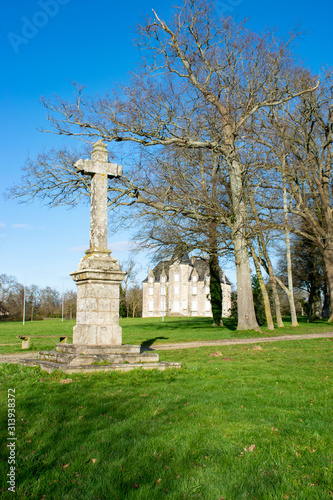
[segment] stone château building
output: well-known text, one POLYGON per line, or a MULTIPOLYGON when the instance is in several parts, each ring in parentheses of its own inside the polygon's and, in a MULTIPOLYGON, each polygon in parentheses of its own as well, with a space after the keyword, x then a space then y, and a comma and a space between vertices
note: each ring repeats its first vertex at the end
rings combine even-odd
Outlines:
MULTIPOLYGON (((210 280, 208 263, 201 259, 194 257, 190 258, 186 255, 175 261, 170 260, 160 261, 143 282, 143 317, 158 317, 166 315, 195 316, 212 317, 209 284, 210 280)), ((221 283, 223 295, 223 317, 228 317, 230 314, 231 302, 231 283, 226 277, 224 272, 221 272, 221 283)))

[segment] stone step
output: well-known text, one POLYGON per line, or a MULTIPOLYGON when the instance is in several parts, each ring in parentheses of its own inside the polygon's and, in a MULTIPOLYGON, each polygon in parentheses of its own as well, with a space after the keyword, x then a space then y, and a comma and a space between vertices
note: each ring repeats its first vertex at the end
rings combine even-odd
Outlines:
POLYGON ((56 344, 56 351, 64 353, 79 355, 111 354, 139 354, 141 351, 141 345, 121 345, 117 346, 113 345, 91 345, 69 344, 61 344, 56 344))
POLYGON ((127 353, 121 354, 109 354, 81 355, 83 354, 75 355, 64 352, 52 351, 40 351, 38 354, 38 359, 48 361, 62 365, 79 366, 90 365, 93 363, 100 363, 104 361, 114 364, 146 362, 159 362, 159 354, 148 352, 136 354, 127 353))
POLYGON ((40 366, 42 370, 44 370, 50 373, 54 370, 60 370, 65 373, 74 373, 78 372, 85 373, 91 373, 115 371, 120 371, 124 372, 139 368, 146 369, 155 369, 161 371, 172 368, 177 369, 181 368, 181 363, 160 362, 158 363, 132 363, 126 364, 122 363, 118 364, 102 365, 90 365, 86 366, 82 365, 75 366, 63 365, 49 361, 40 359, 25 359, 20 362, 26 366, 40 366))

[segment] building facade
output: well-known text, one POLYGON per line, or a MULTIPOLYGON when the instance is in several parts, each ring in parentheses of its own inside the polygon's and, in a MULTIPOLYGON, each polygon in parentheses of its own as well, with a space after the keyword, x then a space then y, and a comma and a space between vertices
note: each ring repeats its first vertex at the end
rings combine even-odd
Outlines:
MULTIPOLYGON (((143 282, 143 317, 158 317, 170 315, 212 317, 210 297, 210 286, 209 266, 207 262, 201 259, 194 257, 190 259, 187 255, 175 261, 167 260, 159 262, 143 282)), ((221 284, 223 296, 222 311, 222 316, 227 318, 230 314, 231 302, 231 283, 226 277, 224 272, 221 272, 221 284)))

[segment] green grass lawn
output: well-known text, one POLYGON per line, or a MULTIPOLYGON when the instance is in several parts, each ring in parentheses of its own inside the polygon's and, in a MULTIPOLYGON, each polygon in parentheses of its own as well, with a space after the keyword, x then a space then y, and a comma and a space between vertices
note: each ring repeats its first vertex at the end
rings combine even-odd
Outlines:
MULTIPOLYGON (((124 318, 119 321, 123 329, 123 344, 130 344, 156 345, 164 343, 188 342, 198 340, 212 340, 238 338, 276 336, 291 334, 318 333, 325 331, 333 331, 333 324, 329 324, 325 321, 318 321, 308 324, 305 317, 299 319, 300 327, 290 327, 290 318, 284 318, 285 328, 277 328, 273 331, 269 331, 263 325, 261 334, 255 331, 237 331, 235 323, 229 319, 225 319, 225 327, 212 327, 212 318, 193 318, 167 317, 164 322, 159 318, 124 318)), ((18 343, 16 346, 0 346, 0 354, 7 353, 21 352, 21 341, 15 336, 24 334, 29 335, 72 335, 75 320, 63 322, 57 319, 32 322, 28 322, 24 325, 18 322, 0 322, 0 344, 18 343)), ((31 350, 36 351, 43 349, 53 349, 60 340, 44 338, 46 339, 31 339, 31 350)))
MULTIPOLYGON (((6 404, 8 387, 16 389, 17 487, 15 496, 19 498, 67 500, 116 499, 154 500, 163 499, 271 499, 324 500, 333 498, 332 469, 332 360, 332 339, 318 339, 255 345, 213 347, 161 352, 161 360, 182 361, 183 369, 163 372, 136 370, 126 373, 64 375, 56 371, 49 375, 39 369, 10 365, 0 365, 1 417, 2 438, 0 450, 1 490, 3 500, 13 498, 13 493, 6 491, 6 475, 8 471, 6 404), (60 381, 69 377, 73 382, 65 384, 60 381)), ((172 329, 157 332, 171 340, 172 329)), ((150 335, 132 333, 136 342, 150 335)))

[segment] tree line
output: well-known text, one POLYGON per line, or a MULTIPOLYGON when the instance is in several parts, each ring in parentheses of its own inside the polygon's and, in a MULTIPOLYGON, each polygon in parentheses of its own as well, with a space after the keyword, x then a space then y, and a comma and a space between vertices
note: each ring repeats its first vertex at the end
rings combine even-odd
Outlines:
POLYGON ((76 316, 76 292, 72 291, 67 291, 61 294, 55 289, 48 286, 42 289, 36 285, 23 286, 13 275, 0 274, 0 320, 22 321, 25 313, 25 320, 39 320, 45 318, 56 318, 61 317, 64 313, 64 318, 71 319, 76 316))
MULTIPOLYGON (((5 274, 0 274, 0 321, 22 321, 25 314, 25 321, 40 320, 44 318, 59 318, 74 319, 76 316, 76 305, 77 295, 75 291, 65 291, 61 294, 58 290, 49 286, 41 288, 36 285, 25 286, 18 282, 17 278, 13 276, 5 274)), ((137 281, 138 265, 131 257, 120 265, 127 272, 126 276, 120 288, 120 300, 119 313, 121 317, 137 317, 142 315, 142 285, 137 281)))
MULTIPOLYGON (((250 30, 245 22, 236 23, 232 18, 220 16, 212 2, 204 0, 183 0, 167 22, 155 14, 138 28, 137 42, 143 57, 129 84, 103 95, 89 97, 82 86, 75 85, 76 95, 72 101, 43 99, 53 133, 92 143, 101 138, 111 145, 110 158, 123 158, 126 175, 109 181, 109 206, 120 225, 134 224, 138 231, 136 237, 143 247, 152 248, 157 252, 172 254, 197 250, 208 260, 211 274, 211 299, 216 305, 222 301, 219 279, 219 258, 232 255, 236 266, 238 330, 259 329, 252 292, 251 262, 255 270, 263 300, 268 329, 274 329, 273 314, 278 327, 283 326, 279 290, 284 292, 289 304, 293 326, 297 325, 292 262, 293 238, 301 238, 304 243, 313 247, 322 260, 322 286, 326 283, 325 300, 333 304, 333 228, 332 195, 333 71, 322 71, 319 77, 299 61, 294 49, 300 34, 295 30, 286 40, 269 30, 259 34, 250 30), (282 238, 284 243, 285 281, 279 277, 274 255, 282 238), (269 277, 269 291, 265 277, 269 277)), ((69 147, 45 152, 26 162, 24 179, 12 192, 12 196, 29 200, 38 197, 53 205, 76 204, 89 193, 90 179, 76 172, 74 165, 80 155, 69 147)), ((213 307, 214 323, 221 324, 220 307, 213 307)))

